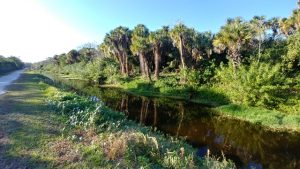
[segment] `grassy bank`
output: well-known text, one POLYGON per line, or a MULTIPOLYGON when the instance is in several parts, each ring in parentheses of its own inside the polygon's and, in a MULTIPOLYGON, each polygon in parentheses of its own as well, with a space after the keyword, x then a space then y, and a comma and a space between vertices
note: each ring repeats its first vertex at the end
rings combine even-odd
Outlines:
POLYGON ((77 95, 54 87, 43 82, 45 78, 40 75, 27 73, 22 75, 20 79, 14 84, 9 87, 8 93, 0 97, 0 124, 0 168, 10 167, 15 168, 25 167, 30 168, 127 168, 213 168, 233 168, 232 164, 224 160, 220 162, 211 157, 198 158, 195 154, 196 150, 184 142, 151 130, 126 119, 124 114, 112 111, 100 103, 95 103, 86 98, 77 95))

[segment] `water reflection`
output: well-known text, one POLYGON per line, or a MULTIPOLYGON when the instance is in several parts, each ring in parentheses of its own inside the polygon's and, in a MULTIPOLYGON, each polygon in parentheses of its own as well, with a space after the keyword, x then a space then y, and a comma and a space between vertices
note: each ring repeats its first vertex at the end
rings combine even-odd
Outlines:
POLYGON ((263 129, 259 126, 236 120, 214 115, 213 110, 203 105, 175 100, 135 96, 116 89, 93 87, 84 83, 65 81, 64 83, 70 85, 88 95, 96 96, 107 105, 113 109, 124 112, 129 118, 143 124, 156 127, 160 130, 175 136, 185 137, 191 144, 198 148, 196 154, 202 157, 205 156, 208 150, 213 154, 221 157, 222 151, 226 157, 232 159, 241 168, 300 168, 300 134, 291 134, 283 132, 277 133, 263 129))

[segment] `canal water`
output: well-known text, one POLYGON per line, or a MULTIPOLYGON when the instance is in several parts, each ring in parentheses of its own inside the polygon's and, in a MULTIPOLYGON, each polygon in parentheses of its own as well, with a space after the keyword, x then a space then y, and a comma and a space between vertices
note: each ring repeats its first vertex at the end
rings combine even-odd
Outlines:
POLYGON ((265 129, 259 125, 254 124, 234 119, 223 117, 216 114, 213 108, 205 105, 189 102, 164 98, 146 97, 134 95, 115 88, 100 88, 82 81, 75 80, 55 79, 72 88, 79 93, 90 96, 95 96, 112 109, 125 113, 128 118, 137 122, 157 129, 165 133, 178 137, 184 138, 197 149, 196 153, 200 156, 204 156, 208 149, 214 156, 221 157, 223 153, 226 158, 230 159, 235 162, 238 168, 267 168, 289 169, 300 168, 300 133, 275 132, 265 129))

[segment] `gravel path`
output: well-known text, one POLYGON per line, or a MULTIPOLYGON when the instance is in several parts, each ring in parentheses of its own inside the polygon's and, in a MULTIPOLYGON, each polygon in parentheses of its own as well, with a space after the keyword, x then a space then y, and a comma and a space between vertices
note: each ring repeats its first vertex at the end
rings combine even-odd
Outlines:
POLYGON ((15 71, 4 76, 1 76, 0 79, 0 95, 4 94, 5 92, 5 87, 12 83, 14 81, 19 78, 20 74, 24 71, 22 70, 17 70, 19 71, 15 71))

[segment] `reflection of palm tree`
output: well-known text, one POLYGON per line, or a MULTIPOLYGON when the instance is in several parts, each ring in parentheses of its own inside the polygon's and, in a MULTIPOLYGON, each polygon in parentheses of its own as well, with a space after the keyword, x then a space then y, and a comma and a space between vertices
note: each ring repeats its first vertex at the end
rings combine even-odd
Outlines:
POLYGON ((128 114, 128 95, 122 95, 121 106, 121 111, 124 112, 127 116, 128 114))
POLYGON ((184 107, 183 103, 180 102, 179 105, 179 110, 180 116, 181 114, 180 120, 176 134, 176 138, 177 137, 179 136, 179 132, 181 128, 184 116, 184 107))
POLYGON ((140 112, 140 123, 144 123, 148 113, 149 102, 150 103, 149 99, 148 99, 144 97, 142 97, 141 114, 140 112))
POLYGON ((157 104, 156 100, 153 100, 154 112, 154 119, 153 126, 156 126, 157 120, 157 104))
POLYGON ((144 97, 142 97, 142 101, 140 115, 140 124, 141 124, 143 120, 144 106, 144 97))
POLYGON ((123 113, 124 111, 125 103, 126 101, 124 97, 122 95, 121 102, 120 109, 123 113))
POLYGON ((146 104, 145 102, 145 108, 144 121, 145 123, 146 118, 147 118, 149 106, 150 100, 149 99, 145 99, 146 104))

